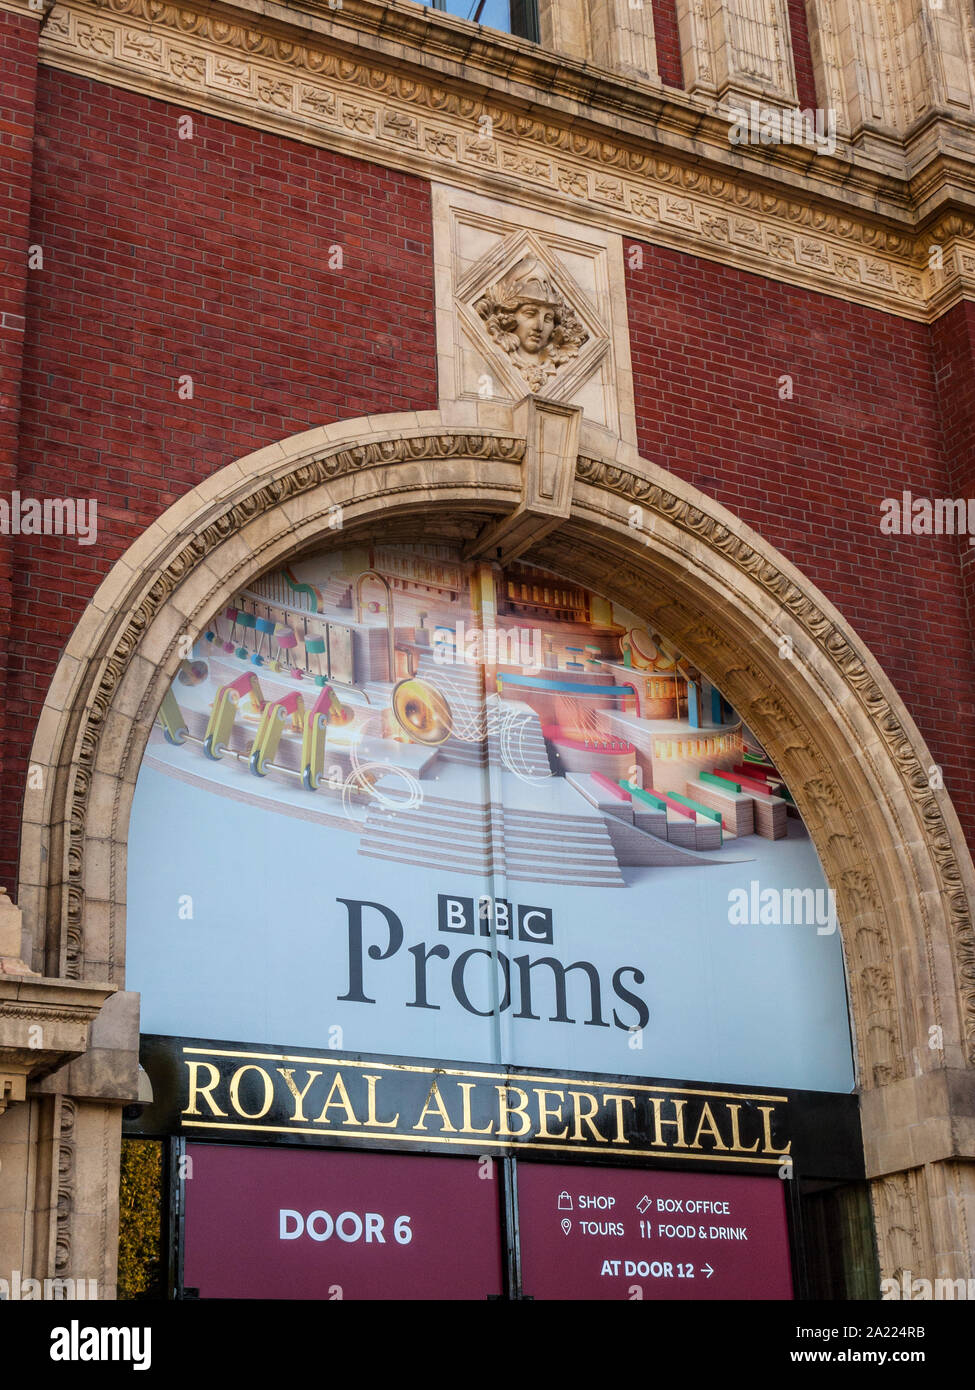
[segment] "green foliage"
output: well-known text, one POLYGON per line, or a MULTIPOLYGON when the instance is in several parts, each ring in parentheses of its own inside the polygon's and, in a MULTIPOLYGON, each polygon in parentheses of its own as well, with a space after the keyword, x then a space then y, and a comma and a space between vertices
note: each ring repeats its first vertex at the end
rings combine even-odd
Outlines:
POLYGON ((163 1147, 161 1142, 123 1138, 121 1155, 118 1296, 120 1300, 159 1298, 164 1296, 161 1286, 161 1246, 163 1147))

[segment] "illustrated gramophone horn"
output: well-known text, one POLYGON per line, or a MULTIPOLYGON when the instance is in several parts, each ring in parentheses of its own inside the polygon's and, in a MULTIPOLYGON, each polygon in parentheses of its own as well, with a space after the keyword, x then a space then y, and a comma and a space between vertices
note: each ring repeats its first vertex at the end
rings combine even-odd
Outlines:
POLYGON ((438 745, 446 741, 452 731, 452 720, 449 708, 442 694, 430 683, 414 677, 401 680, 392 691, 392 710, 398 725, 415 741, 429 745, 438 745))

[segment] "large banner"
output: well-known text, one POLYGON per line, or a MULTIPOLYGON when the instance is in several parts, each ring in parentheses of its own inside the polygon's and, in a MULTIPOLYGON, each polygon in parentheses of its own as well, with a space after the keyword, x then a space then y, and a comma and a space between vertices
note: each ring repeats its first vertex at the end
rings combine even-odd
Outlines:
POLYGON ((525 566, 471 565, 448 546, 335 551, 264 577, 187 640, 186 657, 163 705, 141 769, 129 832, 128 986, 142 992, 142 1032, 455 1061, 845 1092, 854 1084, 840 940, 833 905, 814 849, 778 770, 721 695, 658 631, 572 581, 525 566))

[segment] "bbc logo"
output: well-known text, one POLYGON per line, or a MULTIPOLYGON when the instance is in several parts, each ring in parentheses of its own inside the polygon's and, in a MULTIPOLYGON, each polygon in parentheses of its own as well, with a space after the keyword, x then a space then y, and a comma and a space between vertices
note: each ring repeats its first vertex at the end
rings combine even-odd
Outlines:
POLYGON ((514 905, 508 900, 483 896, 478 898, 458 897, 440 894, 438 898, 438 925, 440 931, 473 935, 477 934, 513 937, 523 941, 549 944, 553 943, 553 914, 550 908, 521 904, 514 905))

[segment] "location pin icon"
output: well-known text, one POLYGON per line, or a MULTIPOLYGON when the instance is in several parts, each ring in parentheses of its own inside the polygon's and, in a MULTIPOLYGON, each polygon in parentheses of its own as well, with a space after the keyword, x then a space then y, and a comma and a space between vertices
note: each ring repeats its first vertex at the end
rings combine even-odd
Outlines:
POLYGON ((570 1232, 572 1225, 571 1219, 563 1218, 561 1222, 561 1226, 563 1231, 566 1235, 570 1232))

